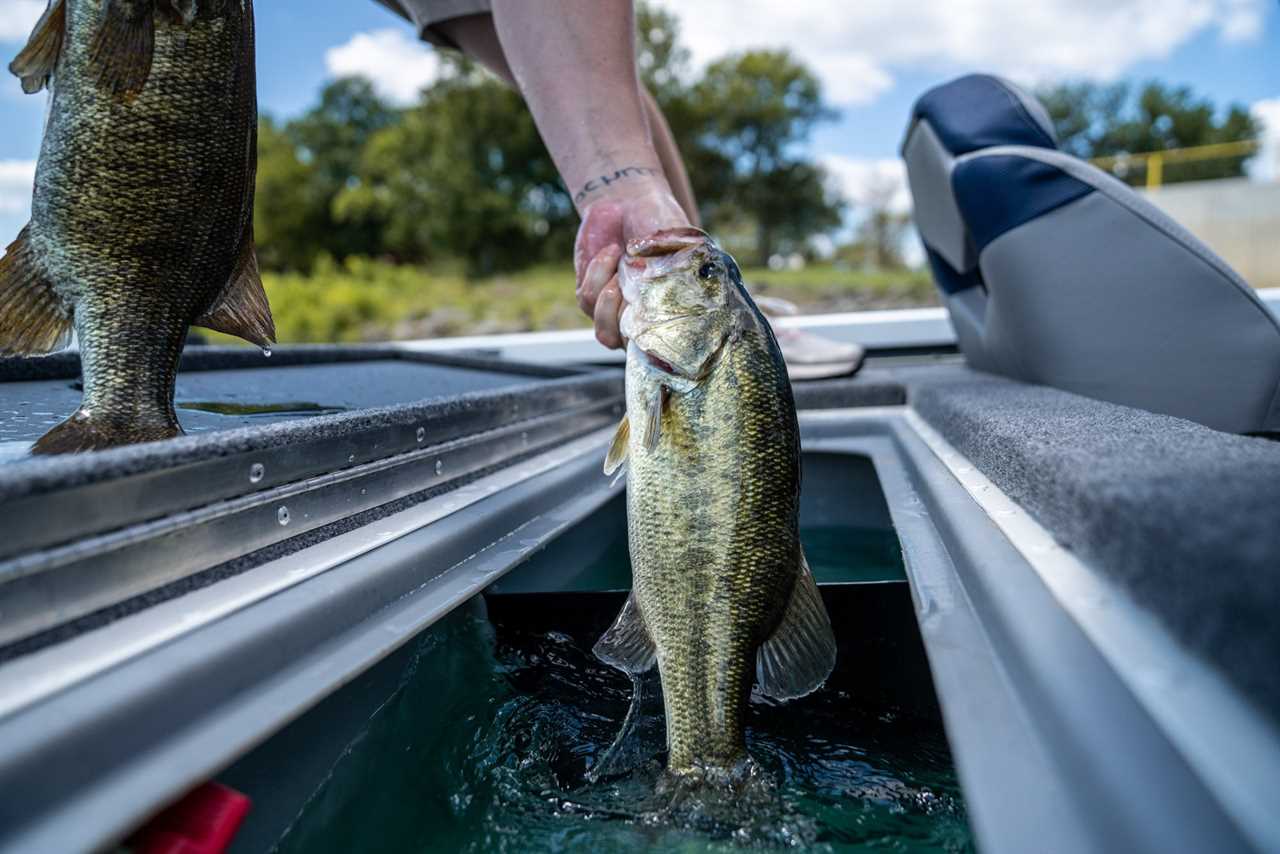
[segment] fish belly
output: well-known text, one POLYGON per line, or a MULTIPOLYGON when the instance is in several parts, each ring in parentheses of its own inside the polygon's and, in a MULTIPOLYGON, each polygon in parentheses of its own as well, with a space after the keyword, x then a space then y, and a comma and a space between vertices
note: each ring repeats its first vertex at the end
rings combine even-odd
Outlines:
POLYGON ((776 627, 797 575, 799 548, 795 518, 798 489, 795 460, 784 435, 780 453, 778 435, 767 435, 742 419, 753 408, 730 364, 722 367, 696 392, 674 398, 664 414, 660 444, 649 454, 633 446, 628 477, 629 530, 636 598, 657 650, 668 729, 668 770, 675 774, 706 768, 731 768, 745 758, 744 716, 754 678, 758 646, 776 627))

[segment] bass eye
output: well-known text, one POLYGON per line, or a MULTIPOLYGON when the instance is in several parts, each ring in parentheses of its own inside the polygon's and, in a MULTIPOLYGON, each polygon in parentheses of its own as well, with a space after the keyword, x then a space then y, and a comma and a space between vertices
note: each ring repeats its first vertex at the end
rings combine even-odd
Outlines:
POLYGON ((701 278, 705 279, 710 278, 719 271, 718 265, 713 262, 705 262, 696 273, 701 278))

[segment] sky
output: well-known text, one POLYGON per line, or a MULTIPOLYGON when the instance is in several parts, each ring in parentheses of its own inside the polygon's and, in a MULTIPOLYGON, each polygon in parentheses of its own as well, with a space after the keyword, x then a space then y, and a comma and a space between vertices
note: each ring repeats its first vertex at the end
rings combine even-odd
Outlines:
MULTIPOLYGON (((806 0, 658 0, 681 19, 681 35, 697 67, 733 51, 759 47, 787 47, 814 67, 839 118, 820 127, 811 143, 812 151, 854 201, 889 185, 896 187, 895 204, 904 210, 909 204, 896 151, 913 101, 927 88, 969 71, 995 72, 1029 85, 1069 80, 1158 80, 1190 87, 1218 103, 1244 103, 1269 125, 1259 180, 1274 180, 1280 172, 1280 5, 1274 0, 806 0)), ((307 109, 326 80, 353 72, 369 76, 386 97, 405 103, 438 72, 433 48, 418 43, 410 27, 373 0, 258 0, 257 11, 259 97, 261 110, 283 119, 307 109)), ((23 96, 16 79, 0 70, 0 247, 26 223, 45 107, 45 96, 23 96)), ((0 67, 20 49, 46 0, 0 0, 0 67)))

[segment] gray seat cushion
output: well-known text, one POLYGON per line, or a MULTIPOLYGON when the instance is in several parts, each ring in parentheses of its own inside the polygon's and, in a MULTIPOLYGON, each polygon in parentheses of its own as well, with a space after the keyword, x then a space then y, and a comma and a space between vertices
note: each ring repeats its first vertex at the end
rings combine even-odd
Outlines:
MULTIPOLYGON (((992 121, 1005 122, 1004 136, 1030 136, 1036 144, 969 146, 953 127, 938 132, 918 107, 904 148, 920 229, 938 285, 945 296, 962 350, 973 367, 1110 401, 1186 418, 1224 431, 1245 432, 1280 431, 1280 324, 1239 276, 1200 241, 1122 183, 1086 163, 1043 144, 1046 138, 1031 131, 1032 118, 1011 122, 1004 82, 990 97, 1004 109, 986 111, 992 121)), ((1001 134, 976 131, 970 118, 964 128, 987 142, 1001 134)))

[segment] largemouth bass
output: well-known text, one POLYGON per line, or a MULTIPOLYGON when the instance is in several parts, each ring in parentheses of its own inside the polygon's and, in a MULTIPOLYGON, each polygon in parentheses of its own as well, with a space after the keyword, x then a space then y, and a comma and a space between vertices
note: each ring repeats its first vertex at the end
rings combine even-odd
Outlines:
POLYGON ((38 441, 35 453, 71 452, 167 438, 181 433, 172 405, 177 366, 189 326, 198 325, 230 333, 265 347, 274 340, 274 327, 258 271, 252 233, 257 124, 253 0, 53 0, 11 68, 31 94, 50 84, 53 92, 37 169, 31 220, 0 260, 0 353, 42 354, 64 347, 75 328, 85 383, 80 409, 38 441))
POLYGON ((743 720, 754 681, 763 695, 782 700, 800 697, 819 688, 834 667, 836 646, 828 616, 801 549, 798 528, 800 476, 799 430, 787 371, 771 329, 746 292, 735 262, 698 229, 677 229, 630 243, 619 269, 626 302, 621 331, 628 340, 626 375, 627 412, 604 464, 607 475, 626 465, 628 526, 634 590, 614 624, 594 647, 598 658, 634 676, 658 665, 665 707, 668 781, 731 783, 749 773, 743 720))

